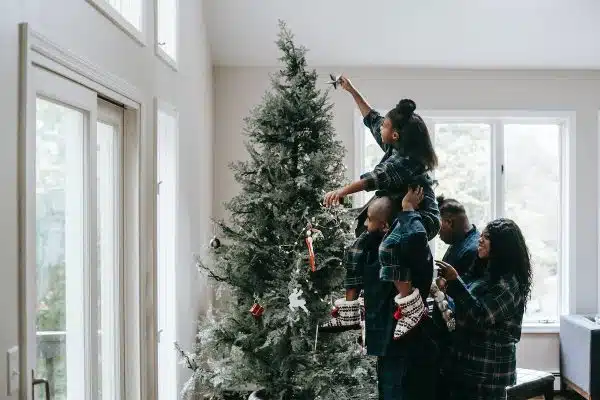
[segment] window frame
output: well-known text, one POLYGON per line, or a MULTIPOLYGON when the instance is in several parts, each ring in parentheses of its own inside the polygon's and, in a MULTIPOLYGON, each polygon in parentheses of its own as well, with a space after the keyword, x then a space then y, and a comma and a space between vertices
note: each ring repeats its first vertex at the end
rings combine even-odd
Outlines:
POLYGON ((106 0, 85 0, 95 8, 115 25, 144 48, 147 44, 145 15, 146 7, 145 8, 146 0, 140 0, 141 5, 140 14, 140 29, 137 28, 130 22, 116 9, 106 0))
POLYGON ((33 300, 28 295, 32 257, 32 220, 32 197, 28 184, 31 172, 32 136, 35 132, 31 103, 35 98, 34 69, 40 67, 94 91, 101 97, 108 98, 124 106, 123 177, 123 201, 124 225, 123 230, 124 268, 123 281, 124 311, 120 318, 128 323, 122 325, 121 335, 124 366, 127 376, 123 380, 124 399, 156 398, 155 344, 156 340, 153 289, 155 278, 154 236, 155 228, 155 200, 152 195, 155 191, 154 146, 153 132, 146 129, 151 100, 136 87, 128 82, 49 40, 24 22, 19 26, 20 47, 19 124, 18 128, 19 142, 18 164, 19 194, 19 239, 22 250, 19 254, 19 313, 24 317, 19 319, 19 349, 27 349, 19 352, 19 385, 23 388, 31 388, 33 376, 28 355, 32 336, 30 332, 31 324, 27 315, 35 315, 33 300))
MULTIPOLYGON (((571 111, 536 111, 514 110, 439 110, 431 109, 418 112, 426 122, 435 146, 435 131, 433 123, 464 123, 489 124, 491 128, 491 193, 490 193, 492 218, 497 218, 505 215, 505 176, 502 169, 504 162, 504 124, 558 124, 560 128, 559 159, 560 208, 559 229, 560 234, 559 245, 558 288, 559 304, 556 321, 546 322, 523 321, 523 333, 556 333, 559 329, 560 316, 572 313, 574 303, 574 282, 570 277, 570 271, 575 262, 576 247, 575 234, 575 214, 573 208, 575 193, 575 135, 576 113, 571 111)), ((364 145, 366 129, 358 109, 355 113, 355 126, 354 177, 358 178, 364 171, 364 145)), ((368 197, 363 193, 356 195, 355 200, 362 205, 368 197)))
POLYGON ((154 39, 155 43, 155 52, 158 58, 160 59, 176 72, 178 71, 178 63, 180 48, 180 36, 179 32, 180 20, 180 4, 179 0, 173 0, 175 4, 175 25, 174 29, 175 33, 175 57, 173 57, 163 49, 159 35, 159 0, 154 0, 155 20, 155 35, 154 39))

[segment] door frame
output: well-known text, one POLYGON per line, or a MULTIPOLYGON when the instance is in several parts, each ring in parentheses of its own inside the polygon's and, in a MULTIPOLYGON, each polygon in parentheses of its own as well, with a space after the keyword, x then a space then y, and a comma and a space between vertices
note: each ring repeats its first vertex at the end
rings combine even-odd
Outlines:
POLYGON ((155 302, 156 256, 154 246, 156 242, 156 168, 155 157, 156 137, 153 129, 148 129, 148 110, 152 109, 152 99, 123 79, 57 45, 31 28, 29 24, 23 22, 19 27, 20 46, 19 50, 18 155, 18 233, 19 240, 18 263, 19 295, 18 301, 19 315, 19 400, 31 400, 32 373, 29 369, 27 350, 30 313, 28 312, 27 285, 35 258, 31 259, 27 249, 31 247, 31 214, 35 212, 35 200, 26 187, 34 165, 31 154, 35 154, 35 124, 31 125, 34 110, 27 106, 36 94, 33 82, 34 68, 40 67, 86 87, 105 97, 122 104, 125 108, 124 141, 124 241, 124 301, 125 311, 123 317, 127 322, 124 326, 125 391, 125 399, 156 399, 156 337, 155 302))

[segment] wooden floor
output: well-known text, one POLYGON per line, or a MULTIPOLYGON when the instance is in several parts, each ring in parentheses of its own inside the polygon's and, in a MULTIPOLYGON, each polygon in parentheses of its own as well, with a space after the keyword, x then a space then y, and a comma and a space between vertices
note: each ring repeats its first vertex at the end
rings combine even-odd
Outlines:
MULTIPOLYGON (((563 393, 554 396, 554 400, 582 400, 583 398, 576 393, 572 392, 571 392, 563 394, 563 393)), ((533 400, 542 400, 545 398, 541 397, 537 397, 532 399, 533 400)))

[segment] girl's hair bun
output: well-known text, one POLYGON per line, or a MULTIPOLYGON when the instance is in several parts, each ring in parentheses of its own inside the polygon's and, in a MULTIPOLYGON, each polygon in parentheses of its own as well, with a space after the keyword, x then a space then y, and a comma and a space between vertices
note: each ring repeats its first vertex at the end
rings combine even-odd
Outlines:
POLYGON ((409 99, 402 99, 397 105, 396 107, 405 118, 409 118, 413 114, 416 109, 416 104, 413 100, 409 99))

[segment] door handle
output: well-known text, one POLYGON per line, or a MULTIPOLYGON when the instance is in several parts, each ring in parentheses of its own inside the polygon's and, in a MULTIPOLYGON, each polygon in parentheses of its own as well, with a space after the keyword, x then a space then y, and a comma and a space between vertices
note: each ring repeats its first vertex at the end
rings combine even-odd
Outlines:
MULTIPOLYGON (((38 385, 44 385, 45 395, 46 400, 50 400, 50 389, 48 380, 42 379, 33 379, 33 381, 32 386, 33 386, 32 390, 34 390, 35 386, 38 385)), ((35 397, 35 392, 34 394, 34 399, 35 397)))

